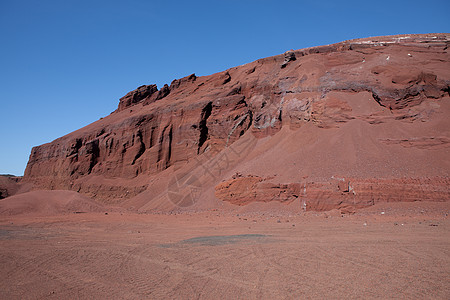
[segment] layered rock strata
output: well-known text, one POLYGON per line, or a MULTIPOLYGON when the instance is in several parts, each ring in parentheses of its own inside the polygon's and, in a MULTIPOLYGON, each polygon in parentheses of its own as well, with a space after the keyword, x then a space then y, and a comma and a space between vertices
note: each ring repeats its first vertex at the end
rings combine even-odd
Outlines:
MULTIPOLYGON (((280 153, 275 140, 302 132, 301 138, 290 140, 292 151, 322 151, 321 144, 358 127, 367 131, 359 136, 344 134, 353 148, 364 147, 374 150, 369 159, 374 167, 364 166, 365 154, 353 154, 352 168, 336 166, 329 171, 313 169, 315 164, 320 165, 322 159, 303 161, 296 156, 282 165, 271 164, 279 173, 293 174, 283 183, 270 183, 270 174, 263 169, 265 162, 256 160, 258 146, 241 159, 239 165, 228 165, 212 180, 203 181, 201 188, 205 191, 213 187, 214 195, 206 193, 203 197, 214 197, 209 203, 216 206, 222 201, 236 205, 272 201, 287 203, 301 198, 304 185, 308 186, 307 209, 324 210, 348 206, 360 207, 370 205, 375 201, 449 200, 448 159, 450 137, 448 124, 450 81, 449 34, 431 34, 382 37, 354 40, 331 45, 291 51, 207 76, 189 75, 159 89, 153 84, 140 87, 121 98, 117 110, 105 118, 47 144, 33 147, 23 181, 34 183, 34 189, 69 189, 81 192, 102 201, 120 203, 145 191, 156 191, 147 198, 149 202, 167 192, 163 177, 182 171, 196 161, 199 167, 221 155, 245 136, 251 135, 270 157, 276 161, 280 153), (334 189, 331 175, 341 173, 355 185, 356 194, 334 189), (405 171, 392 172, 384 165, 383 156, 395 160, 397 155, 405 166, 405 171), (238 170, 256 175, 246 179, 230 177, 238 170), (423 187, 424 180, 427 188, 414 188, 414 182, 423 187), (315 132, 314 138, 307 139, 309 132, 315 132), (295 163, 302 171, 293 171, 295 163), (302 180, 306 175, 315 180, 302 180), (403 161, 403 155, 412 159, 403 161)), ((325 160, 334 155, 338 162, 347 154, 326 149, 325 160)))

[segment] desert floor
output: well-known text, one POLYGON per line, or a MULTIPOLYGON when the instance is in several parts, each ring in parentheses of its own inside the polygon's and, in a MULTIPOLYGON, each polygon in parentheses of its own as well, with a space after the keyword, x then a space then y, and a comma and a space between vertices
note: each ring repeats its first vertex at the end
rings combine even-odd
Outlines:
POLYGON ((218 211, 176 214, 138 214, 122 212, 68 214, 53 216, 3 216, 0 220, 0 299, 7 299, 211 299, 291 299, 341 299, 355 298, 450 299, 450 238, 449 203, 417 203, 381 204, 342 218, 338 212, 292 214, 250 213, 242 214, 218 211))

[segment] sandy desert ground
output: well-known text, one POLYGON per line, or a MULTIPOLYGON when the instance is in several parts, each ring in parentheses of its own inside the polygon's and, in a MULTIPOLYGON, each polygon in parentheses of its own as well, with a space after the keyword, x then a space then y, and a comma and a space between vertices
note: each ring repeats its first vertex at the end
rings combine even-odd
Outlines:
POLYGON ((354 298, 413 299, 450 299, 450 206, 448 202, 417 202, 412 203, 383 203, 350 215, 341 216, 339 212, 290 214, 278 215, 267 212, 258 214, 211 211, 198 213, 168 214, 136 214, 123 211, 59 214, 51 216, 33 215, 2 216, 0 223, 0 299, 289 299, 350 299, 354 298))

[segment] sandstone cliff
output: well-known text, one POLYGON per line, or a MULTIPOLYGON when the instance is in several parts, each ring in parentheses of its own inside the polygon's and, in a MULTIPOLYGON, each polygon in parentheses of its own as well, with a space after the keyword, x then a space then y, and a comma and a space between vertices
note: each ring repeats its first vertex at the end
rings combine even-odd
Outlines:
POLYGON ((155 210, 181 208, 195 209, 244 206, 253 203, 275 203, 298 210, 326 210, 336 208, 349 211, 381 201, 449 200, 450 140, 450 75, 449 34, 429 34, 382 37, 353 40, 331 45, 291 51, 207 76, 189 75, 159 89, 154 85, 144 85, 121 98, 117 110, 107 117, 47 144, 33 147, 23 181, 34 183, 34 189, 68 189, 78 191, 106 203, 116 203, 139 210, 155 210))

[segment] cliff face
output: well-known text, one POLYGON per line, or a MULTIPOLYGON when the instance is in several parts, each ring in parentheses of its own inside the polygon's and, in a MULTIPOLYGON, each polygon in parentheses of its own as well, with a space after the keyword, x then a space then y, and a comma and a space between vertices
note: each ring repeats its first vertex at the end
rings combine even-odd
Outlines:
POLYGON ((231 203, 231 207, 256 202, 296 203, 302 209, 322 210, 336 208, 351 210, 381 201, 450 200, 449 182, 449 156, 450 62, 448 34, 382 37, 354 40, 331 45, 286 52, 282 55, 266 58, 213 75, 198 77, 194 74, 174 81, 158 90, 155 84, 142 86, 121 98, 117 110, 105 118, 47 144, 33 148, 25 173, 24 181, 33 183, 35 189, 69 189, 81 192, 105 202, 114 202, 145 210, 185 207, 209 208, 231 203))

